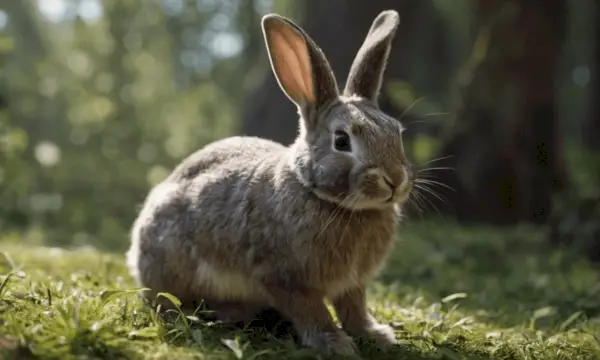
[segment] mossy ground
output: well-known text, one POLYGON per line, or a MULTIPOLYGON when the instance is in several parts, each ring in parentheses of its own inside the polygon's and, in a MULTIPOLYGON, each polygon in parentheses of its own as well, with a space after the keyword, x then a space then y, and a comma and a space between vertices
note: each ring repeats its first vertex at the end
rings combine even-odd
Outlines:
MULTIPOLYGON (((397 331, 399 346, 381 351, 371 344, 359 342, 361 358, 373 359, 600 359, 600 272, 584 260, 563 250, 548 248, 543 231, 520 227, 501 231, 479 228, 464 229, 445 222, 424 222, 419 224, 403 226, 395 249, 379 279, 370 289, 370 305, 379 321, 392 324, 397 331)), ((0 258, 0 352, 6 358, 75 359, 113 358, 152 359, 285 359, 318 358, 311 350, 296 346, 291 339, 274 337, 256 330, 230 330, 184 318, 174 323, 164 323, 143 305, 131 290, 135 288, 124 266, 123 253, 101 253, 91 250, 62 250, 3 241, 0 245, 5 256, 0 258)))

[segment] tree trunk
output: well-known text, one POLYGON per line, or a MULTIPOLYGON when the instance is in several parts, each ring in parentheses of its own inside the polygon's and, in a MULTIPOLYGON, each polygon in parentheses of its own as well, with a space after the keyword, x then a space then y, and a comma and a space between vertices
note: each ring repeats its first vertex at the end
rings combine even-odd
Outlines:
POLYGON ((449 157, 435 165, 454 168, 440 175, 437 179, 454 188, 455 192, 440 191, 448 201, 440 205, 444 212, 454 213, 460 221, 498 224, 508 224, 523 221, 544 222, 550 213, 552 193, 564 186, 566 180, 560 144, 557 134, 557 116, 555 96, 555 77, 565 34, 567 8, 565 0, 530 1, 524 0, 480 0, 475 2, 475 20, 480 23, 478 36, 469 59, 459 75, 456 83, 458 99, 457 108, 452 122, 444 133, 441 157, 449 157))
MULTIPOLYGON (((350 66, 374 19, 381 10, 388 9, 397 9, 401 17, 400 29, 396 36, 384 79, 403 78, 406 74, 408 57, 405 44, 415 37, 415 25, 428 17, 424 14, 430 10, 431 5, 426 6, 424 1, 371 0, 366 1, 328 0, 330 1, 305 1, 305 20, 301 25, 324 51, 337 77, 339 86, 343 88, 350 66)), ((265 137, 289 145, 297 135, 297 111, 281 91, 274 76, 270 72, 265 75, 262 85, 247 98, 241 132, 246 135, 265 137)), ((382 92, 379 102, 383 110, 394 116, 399 116, 404 109, 394 109, 388 96, 382 92)))
POLYGON ((589 109, 583 125, 582 139, 584 149, 596 157, 585 169, 591 176, 590 184, 581 188, 570 188, 568 192, 564 192, 557 202, 559 206, 554 212, 554 216, 550 222, 552 226, 549 241, 552 246, 564 247, 571 251, 577 251, 585 255, 592 261, 600 264, 600 224, 598 220, 600 216, 600 164, 596 161, 600 153, 600 108, 598 104, 598 98, 600 94, 600 2, 597 2, 595 8, 596 12, 595 19, 595 55, 591 69, 591 74, 589 96, 589 109))
POLYGON ((600 152, 600 107, 598 99, 600 98, 600 3, 596 2, 595 11, 596 9, 595 22, 595 55, 594 62, 591 67, 592 71, 591 74, 589 94, 589 108, 583 130, 583 139, 585 147, 590 150, 597 152, 600 152))

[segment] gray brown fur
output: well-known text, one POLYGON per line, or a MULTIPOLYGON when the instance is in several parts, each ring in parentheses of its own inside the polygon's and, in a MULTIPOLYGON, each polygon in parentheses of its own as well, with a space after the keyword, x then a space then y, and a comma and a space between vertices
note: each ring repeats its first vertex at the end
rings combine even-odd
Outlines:
POLYGON ((353 341, 347 334, 372 338, 387 344, 395 343, 394 331, 373 319, 366 307, 365 286, 378 273, 393 243, 397 218, 394 209, 406 201, 412 189, 412 175, 402 147, 400 122, 380 112, 375 100, 379 89, 387 55, 398 21, 398 13, 386 10, 377 17, 377 38, 366 37, 365 46, 383 50, 381 57, 365 56, 373 51, 359 52, 349 79, 353 92, 340 96, 328 63, 322 52, 303 31, 289 20, 276 15, 265 15, 262 25, 273 68, 283 90, 298 107, 301 118, 298 139, 289 147, 261 138, 237 136, 213 142, 188 157, 161 183, 150 192, 132 230, 131 249, 126 253, 131 273, 140 285, 153 289, 146 295, 152 298, 159 292, 170 292, 186 303, 205 300, 224 318, 250 317, 260 307, 272 307, 291 320, 303 344, 329 354, 351 354, 355 352, 353 341), (332 145, 335 130, 344 130, 351 136, 352 153, 337 152, 332 145), (336 327, 324 303, 325 298, 332 300, 344 330, 336 327), (228 307, 229 301, 247 305, 242 310, 228 307), (289 61, 290 57, 299 61, 297 67, 289 67, 289 61), (306 73, 294 77, 302 66, 306 73))

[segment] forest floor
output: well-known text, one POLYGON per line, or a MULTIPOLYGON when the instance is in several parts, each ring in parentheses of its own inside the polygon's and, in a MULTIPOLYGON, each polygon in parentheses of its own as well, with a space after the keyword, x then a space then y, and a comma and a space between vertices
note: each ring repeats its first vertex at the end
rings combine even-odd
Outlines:
MULTIPOLYGON (((427 222, 402 228, 394 252, 378 280, 370 289, 370 306, 378 320, 393 325, 400 345, 383 351, 365 342, 359 343, 361 357, 367 359, 600 359, 600 273, 584 260, 545 245, 543 231, 522 227, 499 232, 481 228, 463 229, 444 222, 427 222)), ((69 250, 23 245, 9 240, 0 243, 4 255, 0 258, 0 358, 27 359, 96 359, 100 358, 165 359, 296 359, 319 358, 310 350, 296 346, 290 338, 279 338, 254 330, 231 330, 185 318, 173 323, 163 323, 140 302, 125 268, 123 253, 102 253, 91 250, 69 250)))

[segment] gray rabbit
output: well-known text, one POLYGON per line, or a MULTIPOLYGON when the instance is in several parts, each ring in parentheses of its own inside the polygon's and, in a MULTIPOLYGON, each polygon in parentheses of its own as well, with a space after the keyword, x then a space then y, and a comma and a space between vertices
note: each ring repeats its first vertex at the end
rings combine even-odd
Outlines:
POLYGON ((380 269, 394 241, 398 208, 407 201, 413 188, 414 174, 403 150, 401 123, 379 110, 377 99, 391 46, 399 21, 397 11, 387 10, 377 16, 351 67, 347 83, 342 93, 322 51, 304 31, 290 20, 275 14, 264 15, 262 27, 272 69, 283 92, 298 108, 300 120, 299 136, 289 147, 261 138, 238 136, 215 141, 189 156, 161 183, 151 190, 132 229, 131 246, 126 256, 131 273, 140 285, 151 288, 146 297, 154 299, 158 292, 169 292, 188 304, 203 299, 220 317, 232 320, 249 318, 261 308, 271 307, 290 320, 302 344, 328 354, 353 354, 357 351, 350 335, 373 339, 385 344, 395 344, 394 330, 374 319, 367 308, 364 288, 380 269), (336 326, 324 300, 331 300, 344 330, 336 326))

